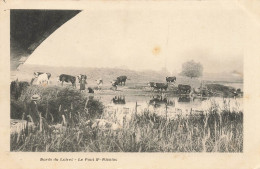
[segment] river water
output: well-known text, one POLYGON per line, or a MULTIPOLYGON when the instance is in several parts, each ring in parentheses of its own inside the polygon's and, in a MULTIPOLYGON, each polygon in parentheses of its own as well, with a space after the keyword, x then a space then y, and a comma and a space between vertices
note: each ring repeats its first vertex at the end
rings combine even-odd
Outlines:
POLYGON ((170 113, 177 114, 187 114, 191 112, 194 113, 207 112, 211 107, 216 107, 220 110, 227 109, 231 111, 237 111, 235 112, 243 111, 243 98, 223 98, 219 97, 199 98, 191 98, 188 96, 170 96, 158 94, 140 95, 130 94, 126 95, 120 94, 112 95, 114 94, 105 94, 103 95, 96 95, 93 97, 99 100, 110 110, 114 110, 121 111, 127 113, 136 112, 134 111, 141 112, 147 110, 160 114, 170 113))

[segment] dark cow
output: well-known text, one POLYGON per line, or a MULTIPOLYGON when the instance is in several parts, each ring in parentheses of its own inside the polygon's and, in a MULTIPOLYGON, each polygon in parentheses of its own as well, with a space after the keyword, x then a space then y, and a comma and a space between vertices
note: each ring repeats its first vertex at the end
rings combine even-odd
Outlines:
POLYGON ((117 76, 117 81, 122 87, 123 82, 125 87, 125 83, 127 79, 127 76, 119 76, 118 78, 117 76))
POLYGON ((115 96, 112 100, 113 103, 116 104, 126 104, 125 97, 123 96, 115 96))
POLYGON ((76 87, 76 77, 74 76, 63 74, 60 75, 58 80, 62 82, 62 87, 64 82, 71 83, 72 83, 72 86, 75 87, 76 87))
POLYGON ((166 76, 168 77, 166 77, 166 81, 167 83, 171 82, 175 82, 176 81, 176 77, 175 76, 171 77, 166 76))
POLYGON ((191 86, 189 85, 185 85, 179 84, 178 86, 178 90, 179 94, 189 94, 191 91, 191 86))
POLYGON ((162 83, 155 83, 155 84, 154 88, 158 90, 162 90, 160 91, 165 90, 166 91, 168 87, 168 84, 162 83))
POLYGON ((18 78, 16 81, 12 81, 10 87, 10 91, 11 97, 15 99, 15 100, 19 100, 18 99, 21 95, 23 91, 27 89, 28 86, 30 86, 28 82, 24 81, 20 81, 19 83, 18 78))

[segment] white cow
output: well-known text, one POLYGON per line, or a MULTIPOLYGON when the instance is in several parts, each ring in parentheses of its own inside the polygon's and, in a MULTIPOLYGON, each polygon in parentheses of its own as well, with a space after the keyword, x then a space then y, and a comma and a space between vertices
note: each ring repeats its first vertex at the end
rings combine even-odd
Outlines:
POLYGON ((42 74, 37 77, 37 81, 36 84, 39 85, 44 85, 47 84, 45 85, 49 84, 49 79, 47 74, 45 73, 42 74))

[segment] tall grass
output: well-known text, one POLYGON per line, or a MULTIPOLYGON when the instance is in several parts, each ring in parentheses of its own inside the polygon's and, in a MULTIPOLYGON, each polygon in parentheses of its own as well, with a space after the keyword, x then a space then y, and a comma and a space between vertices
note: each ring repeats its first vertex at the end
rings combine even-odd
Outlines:
MULTIPOLYGON (((211 108, 205 112, 196 114, 192 113, 184 115, 180 114, 171 119, 156 114, 147 110, 138 113, 130 112, 130 118, 124 117, 122 123, 119 122, 118 110, 103 109, 102 104, 98 101, 92 99, 92 104, 83 97, 79 96, 79 100, 83 99, 82 103, 78 101, 77 109, 74 101, 77 97, 69 99, 59 91, 55 97, 61 96, 65 101, 63 106, 67 108, 69 113, 66 115, 66 119, 70 119, 69 114, 73 113, 75 121, 68 121, 69 125, 62 125, 59 123, 52 123, 43 117, 44 126, 41 132, 38 125, 32 129, 24 130, 20 133, 11 134, 11 144, 10 142, 11 151, 28 151, 32 152, 36 151, 61 152, 150 152, 243 152, 243 112, 231 111, 228 103, 225 102, 224 108, 220 109, 217 103, 213 102, 211 108), (105 123, 103 128, 96 118, 99 118, 109 123, 105 123), (99 114, 99 116, 95 116, 92 114, 99 114)), ((60 104, 54 104, 57 108, 57 112, 61 111, 60 104)), ((64 93, 72 93, 80 96, 80 92, 76 94, 68 89, 64 93)))

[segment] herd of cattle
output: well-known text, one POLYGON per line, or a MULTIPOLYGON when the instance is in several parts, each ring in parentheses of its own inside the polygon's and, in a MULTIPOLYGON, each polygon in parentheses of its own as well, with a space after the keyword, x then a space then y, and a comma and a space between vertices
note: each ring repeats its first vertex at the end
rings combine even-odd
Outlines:
MULTIPOLYGON (((64 82, 69 83, 71 83, 73 87, 76 87, 77 80, 80 84, 84 79, 84 83, 87 84, 86 79, 87 81, 87 76, 82 74, 75 76, 65 74, 61 74, 60 76, 59 74, 57 81, 61 83, 62 87, 64 82)), ((50 80, 51 75, 50 73, 40 72, 34 72, 34 76, 31 81, 31 84, 35 83, 34 82, 38 85, 44 84, 48 85, 50 80), (36 79, 36 83, 35 81, 36 79)), ((118 76, 117 79, 111 82, 113 87, 117 88, 118 85, 125 85, 127 77, 128 76, 118 76)), ((102 78, 96 80, 99 89, 101 89, 103 82, 102 78)))
MULTIPOLYGON (((61 84, 62 87, 64 84, 64 82, 69 83, 73 86, 75 89, 78 83, 80 85, 80 89, 81 91, 85 91, 85 86, 87 83, 87 76, 82 74, 76 75, 76 76, 65 74, 60 74, 57 78, 57 82, 61 84)), ((31 80, 30 84, 27 82, 23 82, 27 84, 22 84, 23 86, 20 86, 23 88, 25 86, 34 85, 41 85, 45 86, 49 84, 50 84, 50 78, 52 77, 51 73, 45 72, 34 72, 33 77, 31 80)), ((148 83, 148 87, 153 91, 167 91, 168 87, 173 83, 174 85, 176 81, 176 77, 172 76, 174 77, 167 77, 165 78, 166 82, 164 83, 150 82, 148 83)), ((121 86, 125 86, 127 80, 131 80, 128 77, 123 75, 124 76, 118 76, 115 80, 111 81, 111 89, 116 90, 119 85, 121 86)), ((189 94, 191 91, 191 86, 187 85, 179 84, 177 88, 179 94, 189 94)), ((101 90, 101 88, 103 84, 103 79, 101 78, 96 80, 97 88, 95 89, 101 90)), ((94 93, 94 92, 93 88, 89 87, 87 89, 89 94, 90 93, 94 93)), ((16 85, 16 86, 18 85, 14 83, 16 82, 14 80, 11 84, 11 88, 16 85)))
MULTIPOLYGON (((87 84, 86 79, 87 81, 87 76, 82 74, 75 76, 64 74, 60 74, 62 75, 59 75, 57 80, 61 83, 62 87, 64 82, 69 83, 71 83, 73 87, 76 87, 77 81, 81 84, 82 83, 87 84)), ((166 83, 163 83, 149 82, 148 85, 152 90, 158 90, 160 91, 167 90, 170 83, 175 83, 176 81, 176 77, 166 77, 166 83)), ((49 82, 51 75, 50 73, 40 72, 34 72, 34 76, 31 81, 31 83, 32 85, 36 79, 36 85, 45 84, 49 84, 49 82)), ((128 79, 127 76, 120 76, 111 82, 112 86, 113 89, 116 90, 118 85, 125 86, 126 80, 128 79)), ((182 93, 186 94, 191 92, 191 87, 192 86, 179 84, 178 87, 179 92, 182 93)), ((100 90, 103 83, 103 81, 100 77, 100 79, 96 80, 98 87, 99 91, 100 90)), ((90 88, 88 88, 88 89, 90 93, 94 91, 90 88)), ((83 90, 85 90, 84 87, 83 90)))

